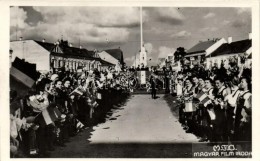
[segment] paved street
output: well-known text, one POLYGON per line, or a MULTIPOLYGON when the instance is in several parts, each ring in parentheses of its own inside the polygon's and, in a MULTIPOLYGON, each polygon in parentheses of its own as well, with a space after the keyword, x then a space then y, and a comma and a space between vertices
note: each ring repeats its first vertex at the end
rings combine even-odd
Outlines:
POLYGON ((171 113, 169 108, 164 100, 162 94, 159 99, 154 100, 150 98, 150 95, 135 95, 127 104, 124 108, 124 110, 117 111, 109 118, 118 118, 115 120, 109 120, 102 124, 101 124, 94 128, 95 131, 93 131, 90 140, 91 143, 105 142, 153 142, 151 143, 160 142, 176 142, 180 141, 191 142, 196 141, 196 137, 191 134, 186 134, 177 120, 171 113))
POLYGON ((149 95, 134 95, 124 106, 117 108, 111 110, 112 115, 111 115, 106 118, 106 122, 97 125, 84 131, 75 137, 71 138, 71 142, 67 143, 67 147, 59 148, 52 153, 51 157, 165 157, 185 157, 190 151, 191 145, 190 143, 198 141, 197 137, 192 134, 185 133, 177 119, 172 113, 170 108, 161 94, 156 100, 151 99, 149 95), (128 152, 133 152, 134 151, 130 156, 128 152), (139 149, 137 154, 136 148, 139 149))

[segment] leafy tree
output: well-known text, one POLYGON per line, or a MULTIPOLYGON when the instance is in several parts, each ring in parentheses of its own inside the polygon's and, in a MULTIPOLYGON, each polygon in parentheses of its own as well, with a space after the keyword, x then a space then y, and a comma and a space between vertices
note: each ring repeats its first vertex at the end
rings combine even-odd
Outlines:
POLYGON ((186 54, 184 47, 178 47, 175 52, 174 55, 174 61, 176 62, 180 61, 180 62, 183 67, 184 63, 184 57, 186 54))

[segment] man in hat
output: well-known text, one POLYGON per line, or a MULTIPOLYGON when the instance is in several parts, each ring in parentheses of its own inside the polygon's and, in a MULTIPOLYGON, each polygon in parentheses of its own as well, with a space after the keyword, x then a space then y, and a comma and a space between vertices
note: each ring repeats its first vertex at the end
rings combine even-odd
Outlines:
POLYGON ((151 93, 152 99, 156 99, 156 81, 154 77, 154 76, 151 75, 150 79, 151 89, 151 93))

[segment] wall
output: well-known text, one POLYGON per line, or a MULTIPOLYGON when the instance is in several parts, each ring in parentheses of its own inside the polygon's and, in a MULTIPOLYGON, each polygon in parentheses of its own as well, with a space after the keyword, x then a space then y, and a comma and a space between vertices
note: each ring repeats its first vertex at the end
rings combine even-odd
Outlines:
POLYGON ((49 71, 50 67, 50 63, 49 62, 50 58, 50 54, 49 52, 34 41, 32 40, 26 40, 24 41, 16 41, 10 42, 10 47, 13 51, 12 57, 12 61, 14 61, 15 57, 17 57, 21 59, 25 59, 27 62, 36 64, 36 70, 41 71, 49 71))

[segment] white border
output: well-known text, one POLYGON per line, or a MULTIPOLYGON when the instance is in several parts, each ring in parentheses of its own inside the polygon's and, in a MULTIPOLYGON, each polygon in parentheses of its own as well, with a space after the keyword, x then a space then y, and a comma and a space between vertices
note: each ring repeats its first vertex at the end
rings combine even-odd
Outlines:
MULTIPOLYGON (((9 91, 9 23, 10 21, 9 6, 80 6, 149 6, 154 7, 159 6, 164 7, 162 6, 183 7, 252 7, 252 38, 253 46, 252 50, 253 54, 253 124, 253 158, 249 160, 260 160, 260 152, 259 147, 257 144, 259 140, 258 137, 260 137, 260 114, 258 105, 260 105, 260 99, 258 91, 260 91, 260 63, 259 40, 259 20, 259 0, 188 0, 181 0, 161 1, 157 0, 152 1, 145 0, 141 1, 135 0, 110 1, 110 0, 105 1, 71 0, 24 0, 0 0, 0 52, 1 56, 0 63, 0 71, 1 75, 0 82, 0 105, 1 123, 0 130, 1 128, 0 139, 1 144, 0 151, 1 161, 13 160, 9 158, 9 151, 10 147, 9 142, 9 95, 8 97, 9 91)), ((45 160, 72 160, 68 158, 69 159, 42 159, 45 160)), ((84 159, 71 159, 74 160, 93 160, 89 158, 84 159)), ((14 159, 18 161, 21 160, 29 160, 27 159, 14 159)), ((124 158, 131 161, 136 159, 130 159, 124 158)), ((179 159, 171 158, 177 160, 182 160, 184 159, 179 159)), ((37 159, 29 159, 32 160, 39 160, 37 159)), ((101 160, 108 160, 106 159, 98 159, 101 160)), ((231 160, 237 160, 237 159, 228 159, 231 160)), ((156 160, 154 159, 148 159, 151 160, 156 160)), ((217 160, 215 159, 209 159, 212 160, 217 160)), ((219 160, 224 160, 222 159, 216 159, 219 160)), ((238 159, 241 160, 245 159, 238 159)))

